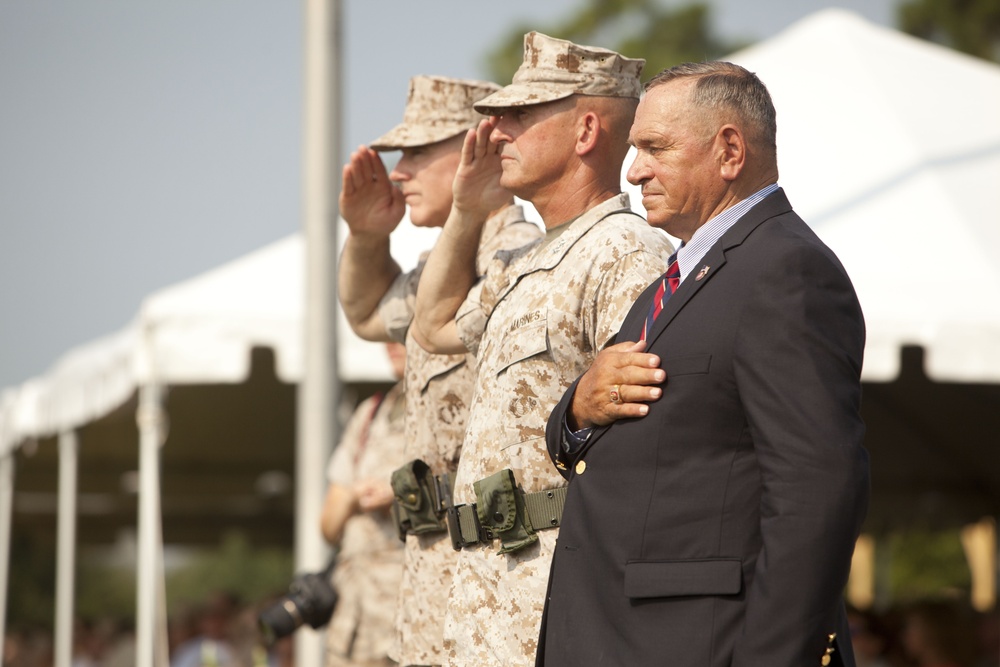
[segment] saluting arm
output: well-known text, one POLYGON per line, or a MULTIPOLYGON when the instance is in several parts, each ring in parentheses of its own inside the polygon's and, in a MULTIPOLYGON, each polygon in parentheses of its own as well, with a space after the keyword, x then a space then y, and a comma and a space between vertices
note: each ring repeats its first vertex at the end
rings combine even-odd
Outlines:
POLYGON ((390 255, 390 235, 402 219, 405 207, 401 191, 392 184, 381 160, 375 151, 362 146, 352 154, 349 162, 344 166, 342 187, 339 201, 340 211, 350 230, 340 260, 338 285, 341 304, 348 322, 357 335, 366 340, 381 341, 390 340, 378 310, 378 304, 402 270, 390 255))
POLYGON ((512 195, 499 185, 501 170, 496 147, 488 140, 496 122, 491 118, 482 121, 476 129, 468 131, 463 145, 460 163, 453 186, 453 205, 441 234, 426 262, 417 292, 414 336, 421 346, 433 353, 458 353, 466 351, 455 324, 455 316, 478 277, 475 262, 483 227, 490 213, 508 203, 512 195))

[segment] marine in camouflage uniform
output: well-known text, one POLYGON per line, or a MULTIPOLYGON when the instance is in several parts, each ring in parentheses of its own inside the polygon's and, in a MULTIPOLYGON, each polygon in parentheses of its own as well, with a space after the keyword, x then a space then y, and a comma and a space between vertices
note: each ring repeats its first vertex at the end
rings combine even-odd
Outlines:
MULTIPOLYGON (((436 474, 447 473, 454 474, 457 470, 476 373, 476 360, 472 354, 432 354, 425 351, 409 333, 417 287, 423 267, 422 262, 416 269, 400 277, 383 300, 380 312, 394 338, 404 335, 408 358, 405 383, 407 407, 405 460, 422 459, 436 474)), ((425 665, 443 665, 443 623, 456 557, 446 532, 432 534, 407 534, 404 575, 400 590, 396 628, 399 635, 399 659, 402 664, 425 665)), ((521 206, 510 206, 487 222, 477 262, 480 272, 485 273, 487 263, 500 249, 539 238, 538 226, 524 222, 521 206)))
POLYGON ((387 658, 391 642, 396 595, 402 576, 403 551, 389 508, 391 497, 387 476, 404 461, 404 400, 401 384, 396 384, 384 397, 376 395, 360 404, 346 427, 343 437, 330 460, 327 473, 331 488, 324 514, 324 524, 328 515, 337 513, 336 487, 346 491, 348 500, 339 501, 354 506, 342 528, 342 533, 330 535, 340 548, 337 565, 333 574, 333 583, 339 594, 339 600, 326 631, 327 650, 326 665, 341 667, 377 667, 394 664, 387 658), (368 512, 363 508, 361 496, 365 494, 382 496, 368 512))
MULTIPOLYGON (((429 354, 409 334, 423 261, 412 271, 397 274, 385 289, 369 267, 386 265, 373 259, 387 254, 387 248, 377 248, 375 253, 365 252, 364 246, 353 248, 349 238, 344 257, 357 250, 366 269, 364 276, 342 277, 341 286, 356 293, 364 287, 370 297, 382 297, 370 317, 363 317, 370 304, 347 317, 362 337, 406 342, 407 358, 405 382, 406 402, 406 438, 404 462, 421 458, 436 475, 456 472, 475 375, 475 358, 463 350, 460 354, 429 354)), ((406 535, 403 576, 399 589, 392 654, 403 665, 440 665, 443 660, 443 624, 456 555, 445 532, 406 535)), ((456 138, 475 125, 479 117, 471 104, 500 88, 491 83, 420 76, 412 80, 403 123, 372 143, 373 150, 411 149, 454 139, 451 148, 456 158, 462 141, 456 138)), ((540 238, 538 226, 524 221, 522 208, 506 204, 485 224, 476 259, 477 273, 484 274, 487 264, 498 250, 515 248, 540 238)), ((410 218, 417 224, 442 226, 446 218, 435 209, 429 212, 419 207, 433 198, 430 188, 444 192, 450 200, 454 169, 433 173, 419 172, 420 163, 396 166, 404 191, 421 192, 410 218)), ((389 184, 366 150, 351 157, 359 173, 358 188, 382 189, 389 184)))
MULTIPOLYGON (((548 415, 571 383, 585 370, 618 329, 632 302, 653 279, 664 272, 672 249, 667 238, 629 210, 628 195, 621 193, 619 176, 643 61, 624 58, 616 53, 529 33, 525 38, 525 58, 511 86, 475 105, 478 110, 497 117, 480 125, 474 152, 468 144, 457 184, 463 180, 463 169, 478 171, 483 192, 490 191, 485 174, 502 170, 499 183, 519 195, 530 194, 548 229, 545 243, 496 256, 481 283, 452 314, 436 304, 453 300, 457 284, 453 277, 462 247, 468 253, 469 241, 462 233, 480 213, 474 201, 490 199, 478 191, 461 192, 456 185, 455 205, 442 237, 454 242, 450 247, 440 241, 431 254, 418 294, 417 319, 420 337, 433 349, 450 346, 457 336, 478 358, 477 381, 454 489, 455 504, 488 503, 490 498, 476 492, 473 484, 507 468, 526 495, 564 487, 566 482, 550 464, 544 439, 548 415), (574 154, 598 164, 587 178, 559 177, 562 162, 574 166, 574 154), (501 165, 491 164, 496 143, 500 146, 501 165), (538 188, 553 173, 556 188, 538 188), (572 128, 561 136, 549 122, 572 128)), ((504 543, 496 538, 464 548, 459 554, 446 621, 447 664, 462 667, 519 666, 533 664, 550 563, 559 528, 536 526, 536 541, 515 551, 498 554, 504 543)))

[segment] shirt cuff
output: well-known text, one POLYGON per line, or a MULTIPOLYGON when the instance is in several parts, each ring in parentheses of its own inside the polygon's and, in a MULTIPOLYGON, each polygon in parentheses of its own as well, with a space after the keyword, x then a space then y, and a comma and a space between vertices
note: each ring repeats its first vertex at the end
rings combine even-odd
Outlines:
POLYGON ((562 446, 564 451, 568 454, 574 454, 587 442, 593 430, 592 426, 574 431, 571 430, 564 415, 563 430, 563 439, 562 446))

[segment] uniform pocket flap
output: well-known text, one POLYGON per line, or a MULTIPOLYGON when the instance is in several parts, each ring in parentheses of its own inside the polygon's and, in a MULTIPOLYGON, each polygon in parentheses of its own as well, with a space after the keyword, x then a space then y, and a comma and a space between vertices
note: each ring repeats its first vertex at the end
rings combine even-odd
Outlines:
POLYGON ((529 322, 507 335, 500 344, 501 348, 497 372, 504 371, 507 367, 548 350, 547 322, 544 314, 535 313, 523 317, 529 322))
POLYGON ((424 375, 419 386, 422 393, 426 392, 431 381, 439 378, 466 364, 466 356, 463 354, 455 355, 428 355, 424 363, 424 375))
POLYGON ((740 559, 713 559, 707 560, 662 561, 634 561, 626 564, 624 591, 628 598, 643 598, 738 594, 742 588, 742 565, 740 559))
POLYGON ((712 355, 706 355, 688 356, 669 358, 664 359, 662 363, 662 368, 666 371, 668 382, 671 377, 675 376, 693 374, 703 374, 709 372, 712 355))
POLYGON ((508 468, 498 472, 473 484, 476 497, 477 515, 481 524, 500 532, 508 530, 514 526, 516 518, 517 506, 515 495, 516 491, 516 483, 513 477, 513 472, 508 468))
POLYGON ((424 462, 418 459, 408 463, 391 473, 391 485, 396 501, 410 512, 416 512, 420 510, 423 498, 418 477, 425 475, 428 469, 424 462))

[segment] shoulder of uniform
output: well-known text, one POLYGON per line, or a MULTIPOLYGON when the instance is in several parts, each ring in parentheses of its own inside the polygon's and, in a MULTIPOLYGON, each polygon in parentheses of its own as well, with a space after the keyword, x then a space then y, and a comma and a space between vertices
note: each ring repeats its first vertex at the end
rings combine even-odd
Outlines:
POLYGON ((605 218, 591 229, 590 233, 605 239, 612 245, 618 248, 649 251, 659 254, 665 250, 668 256, 672 250, 672 244, 664 232, 649 225, 644 218, 633 213, 627 212, 618 212, 605 218))

